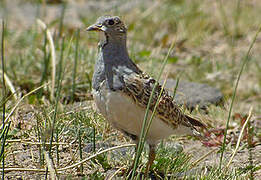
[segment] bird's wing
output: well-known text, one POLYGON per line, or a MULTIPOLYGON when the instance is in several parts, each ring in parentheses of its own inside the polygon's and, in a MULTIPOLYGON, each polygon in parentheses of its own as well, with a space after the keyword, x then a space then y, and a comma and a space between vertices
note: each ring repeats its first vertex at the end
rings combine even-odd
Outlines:
POLYGON ((156 85, 150 106, 150 110, 153 111, 154 108, 159 97, 158 104, 156 108, 156 116, 158 117, 166 123, 170 125, 175 129, 180 124, 190 127, 199 126, 204 126, 204 124, 197 120, 193 118, 182 113, 180 109, 176 104, 173 99, 173 97, 169 96, 166 90, 162 89, 162 86, 149 76, 143 73, 139 74, 133 73, 134 74, 124 76, 123 79, 125 84, 123 92, 133 99, 138 105, 146 109, 155 83, 156 85))

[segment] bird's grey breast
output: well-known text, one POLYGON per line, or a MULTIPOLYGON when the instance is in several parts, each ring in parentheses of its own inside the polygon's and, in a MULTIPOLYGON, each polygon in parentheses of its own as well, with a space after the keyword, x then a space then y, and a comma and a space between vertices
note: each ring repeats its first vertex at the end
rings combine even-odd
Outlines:
POLYGON ((125 84, 124 79, 124 77, 129 75, 133 73, 135 73, 136 72, 127 66, 128 65, 118 63, 108 62, 106 63, 103 58, 103 56, 99 55, 98 58, 97 63, 96 61, 94 72, 92 81, 93 89, 98 90, 99 90, 102 82, 105 81, 106 87, 111 90, 121 90, 125 84))
POLYGON ((96 90, 98 90, 99 89, 101 84, 105 79, 106 78, 105 75, 105 66, 103 60, 103 58, 99 52, 98 57, 98 58, 95 64, 93 76, 92 81, 92 88, 96 90))

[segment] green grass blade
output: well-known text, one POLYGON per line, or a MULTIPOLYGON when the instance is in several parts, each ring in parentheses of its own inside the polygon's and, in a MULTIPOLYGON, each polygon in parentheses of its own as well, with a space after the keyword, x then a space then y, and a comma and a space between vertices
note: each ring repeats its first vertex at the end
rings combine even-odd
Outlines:
MULTIPOLYGON (((78 138, 79 148, 79 152, 80 160, 82 161, 83 160, 82 151, 82 144, 81 133, 81 129, 79 126, 78 133, 78 138)), ((80 172, 83 173, 83 164, 81 164, 80 167, 80 172)))
MULTIPOLYGON (((44 44, 42 50, 44 54, 43 61, 44 61, 43 66, 43 70, 40 82, 40 84, 41 86, 44 82, 45 81, 47 80, 47 75, 49 63, 50 57, 50 53, 47 53, 47 43, 48 43, 46 30, 45 29, 44 38, 44 44)), ((40 89, 38 93, 38 98, 40 98, 41 97, 43 93, 43 89, 40 89)))
MULTIPOLYGON (((5 23, 6 22, 2 21, 2 30, 1 47, 1 55, 2 71, 2 80, 3 86, 2 91, 3 97, 6 97, 6 92, 5 77, 4 79, 5 74, 5 70, 4 53, 4 39, 5 27, 5 23)), ((4 99, 3 104, 3 108, 2 112, 3 110, 2 121, 2 125, 4 128, 5 124, 5 117, 6 105, 5 107, 6 102, 4 99)), ((3 155, 2 162, 2 179, 4 179, 4 170, 5 162, 4 157, 3 155)), ((4 134, 2 141, 1 156, 2 154, 3 151, 4 153, 5 141, 5 136, 4 134)))
POLYGON ((74 62, 73 73, 72 82, 73 80, 72 89, 72 93, 71 97, 73 102, 74 100, 74 98, 76 86, 76 79, 75 81, 76 77, 77 69, 78 56, 78 52, 79 48, 78 49, 79 43, 79 37, 80 29, 77 29, 76 34, 76 42, 75 53, 74 62))
POLYGON ((160 94, 159 95, 157 99, 157 101, 152 112, 152 114, 149 121, 147 126, 146 129, 144 137, 146 137, 150 128, 151 124, 155 114, 157 107, 159 103, 159 101, 162 95, 166 81, 167 80, 165 80, 161 88, 160 94))
POLYGON ((96 152, 96 131, 94 126, 93 128, 93 139, 92 137, 93 145, 93 152, 96 152))
POLYGON ((0 157, 2 161, 2 179, 6 179, 3 177, 5 176, 4 172, 5 164, 5 158, 4 156, 5 144, 7 137, 9 129, 11 122, 12 121, 9 121, 6 128, 5 129, 4 133, 3 134, 2 144, 0 157))
MULTIPOLYGON (((4 52, 4 40, 5 24, 3 20, 2 23, 2 29, 1 44, 1 56, 2 72, 2 81, 3 85, 2 92, 4 99, 6 96, 6 91, 5 76, 4 78, 5 74, 5 68, 4 55, 5 57, 4 52)), ((6 102, 7 101, 3 100, 3 105, 2 103, 3 109, 2 125, 4 128, 5 122, 5 106, 6 102)))
POLYGON ((135 156, 135 160, 132 174, 131 179, 132 180, 134 179, 135 173, 138 166, 140 157, 145 143, 145 128, 147 127, 148 123, 148 117, 150 110, 150 105, 152 101, 152 98, 154 94, 156 87, 157 83, 158 83, 167 62, 167 60, 171 51, 172 51, 175 44, 175 41, 173 41, 165 58, 161 67, 160 71, 156 80, 156 82, 153 87, 149 100, 146 110, 142 126, 141 133, 139 138, 139 142, 136 155, 135 156))
POLYGON ((175 87, 173 91, 173 98, 175 98, 178 86, 179 85, 180 77, 178 77, 176 81, 175 87))
POLYGON ((63 64, 63 60, 64 44, 64 38, 63 36, 62 41, 60 57, 59 65, 58 78, 58 83, 56 93, 56 98, 54 112, 52 119, 51 135, 50 140, 49 152, 51 156, 52 143, 53 141, 54 132, 56 123, 56 119, 58 107, 59 99, 60 99, 61 85, 62 77, 62 73, 63 67, 62 69, 63 64))
POLYGON ((58 147, 59 149, 58 141, 59 143, 59 138, 58 133, 59 135, 58 129, 56 126, 56 133, 55 140, 57 144, 56 145, 56 156, 57 162, 57 166, 59 166, 60 157, 59 159, 60 156, 59 155, 59 151, 58 147))
POLYGON ((240 71, 237 77, 236 84, 233 92, 232 99, 232 103, 231 101, 228 117, 226 124, 226 128, 224 134, 224 139, 221 148, 221 154, 219 164, 219 169, 221 170, 222 163, 223 159, 224 152, 226 147, 226 140, 227 132, 231 116, 233 106, 236 95, 236 93, 238 86, 240 78, 244 69, 244 68, 249 60, 250 53, 252 48, 256 41, 257 37, 261 30, 261 26, 260 26, 253 39, 245 56, 242 64, 241 67, 240 71))

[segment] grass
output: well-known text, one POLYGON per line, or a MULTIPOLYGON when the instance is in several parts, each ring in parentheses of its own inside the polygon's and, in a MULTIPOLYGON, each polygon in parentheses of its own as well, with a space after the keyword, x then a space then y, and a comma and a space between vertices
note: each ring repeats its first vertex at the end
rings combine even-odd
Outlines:
MULTIPOLYGON (((146 106, 146 111, 145 113, 143 122, 141 132, 139 139, 138 147, 137 148, 137 152, 135 156, 135 161, 132 174, 131 177, 131 179, 135 179, 134 178, 138 164, 139 164, 139 159, 143 150, 145 142, 146 137, 148 132, 157 108, 164 86, 165 83, 164 83, 159 95, 155 104, 156 104, 149 119, 148 118, 150 112, 150 108, 155 91, 156 86, 157 88, 157 83, 155 83, 152 90, 147 107, 146 106)), ((172 44, 166 56, 160 69, 159 73, 157 77, 156 82, 159 82, 159 78, 160 79, 167 62, 170 52, 173 50, 175 43, 174 39, 172 43, 172 44)))
POLYGON ((243 72, 244 68, 249 60, 250 53, 252 48, 255 43, 257 37, 261 30, 261 25, 253 39, 245 56, 243 63, 242 63, 240 71, 238 75, 234 91, 233 90, 232 100, 229 111, 228 118, 226 124, 226 129, 224 135, 224 139, 221 150, 220 163, 219 167, 221 168, 223 157, 224 152, 226 147, 226 141, 227 131, 228 129, 231 116, 233 105, 235 98, 240 78, 243 72))
POLYGON ((4 153, 5 149, 5 143, 7 138, 8 132, 10 126, 10 122, 7 127, 6 125, 5 127, 5 122, 6 104, 5 99, 4 99, 6 96, 5 76, 5 69, 4 52, 4 39, 5 27, 5 23, 6 22, 2 21, 2 28, 1 45, 1 55, 2 73, 2 83, 3 85, 2 90, 2 94, 4 98, 3 98, 4 101, 2 107, 2 115, 3 113, 2 119, 1 138, 0 138, 2 143, 1 146, 1 152, 0 156, 2 163, 2 171, 3 171, 2 175, 2 179, 4 179, 5 175, 4 177, 5 159, 4 153))
MULTIPOLYGON (((13 92, 1 82, 0 87, 2 123, 1 134, 2 164, 1 169, 13 170, 1 175, 7 177, 21 176, 27 179, 42 179, 50 177, 50 172, 53 167, 55 176, 64 177, 68 179, 78 177, 89 179, 103 179, 116 168, 115 177, 124 177, 127 168, 132 164, 134 155, 131 147, 125 147, 106 150, 103 154, 99 154, 103 143, 109 144, 108 147, 131 143, 129 139, 111 127, 93 107, 91 97, 91 79, 97 51, 98 35, 84 32, 84 28, 95 21, 98 16, 106 14, 119 14, 128 26, 128 44, 130 56, 143 69, 151 75, 156 78, 165 57, 168 57, 166 67, 163 73, 162 78, 169 70, 169 77, 179 79, 177 83, 184 80, 209 84, 220 89, 225 97, 224 108, 213 106, 208 107, 208 115, 196 110, 192 113, 198 116, 207 122, 212 129, 226 129, 227 143, 223 151, 211 154, 193 166, 193 162, 208 153, 213 148, 201 146, 199 141, 189 138, 181 138, 173 136, 158 145, 156 159, 152 168, 156 172, 163 172, 165 177, 187 179, 252 179, 261 177, 258 147, 261 137, 260 117, 261 113, 260 94, 261 90, 260 39, 258 35, 252 50, 248 52, 252 40, 260 25, 260 16, 261 4, 235 0, 230 1, 218 0, 214 2, 195 0, 184 1, 180 0, 174 1, 166 0, 159 2, 154 2, 148 7, 145 2, 138 5, 128 4, 128 11, 121 7, 115 7, 80 13, 77 20, 81 23, 81 29, 67 22, 76 22, 68 13, 72 6, 68 3, 60 6, 61 10, 59 16, 48 19, 43 15, 47 13, 42 8, 42 2, 30 2, 37 5, 38 9, 34 16, 42 20, 48 28, 49 36, 45 28, 41 29, 37 23, 25 27, 21 25, 18 29, 9 9, 5 9, 6 14, 5 29, 2 40, 5 45, 0 57, 6 57, 2 60, 1 69, 9 78, 16 91, 17 99, 11 97, 13 92), (249 107, 253 106, 252 117, 237 148, 242 154, 243 161, 236 154, 233 161, 226 171, 220 171, 220 164, 226 165, 236 145, 231 138, 239 135, 235 133, 242 129, 241 122, 248 113, 249 107), (183 145, 184 151, 177 153, 176 149, 168 146, 168 142, 178 141, 183 145), (174 51, 167 54, 173 39, 176 39, 174 51), (43 154, 50 150, 49 159, 43 154), (240 77, 238 73, 244 70, 240 77), (238 113, 243 117, 238 119, 238 113), (248 64, 241 64, 247 60, 248 64)), ((145 144, 144 151, 140 151, 140 162, 137 166, 137 172, 144 172, 147 159, 147 149, 145 144)), ((2 76, 1 81, 5 82, 2 76)))

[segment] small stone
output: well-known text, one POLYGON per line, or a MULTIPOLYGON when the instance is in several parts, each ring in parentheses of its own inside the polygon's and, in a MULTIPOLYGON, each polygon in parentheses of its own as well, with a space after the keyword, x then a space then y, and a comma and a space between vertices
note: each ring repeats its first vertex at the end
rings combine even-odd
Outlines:
POLYGON ((110 152, 110 154, 108 155, 110 159, 114 160, 115 161, 121 161, 123 159, 129 158, 129 157, 134 155, 135 151, 135 148, 133 147, 126 147, 124 148, 117 149, 115 150, 110 152))
POLYGON ((182 152, 184 148, 183 147, 180 143, 170 141, 165 143, 164 144, 164 148, 168 149, 170 151, 174 152, 178 154, 182 152))
MULTIPOLYGON (((196 82, 179 81, 179 82, 176 93, 174 99, 178 105, 185 105, 188 109, 192 110, 196 108, 197 104, 198 105, 200 109, 205 109, 211 104, 217 105, 222 104, 224 95, 217 89, 206 84, 194 83, 196 82)), ((165 90, 166 88, 168 90, 170 95, 173 95, 174 90, 176 86, 177 81, 173 79, 167 79, 165 86, 165 90)))
MULTIPOLYGON (((108 148, 112 147, 112 145, 108 143, 104 143, 102 142, 100 143, 96 143, 95 146, 95 151, 100 150, 108 149, 108 148)), ((92 143, 88 143, 83 149, 84 152, 89 153, 93 152, 94 150, 94 144, 92 143)))

